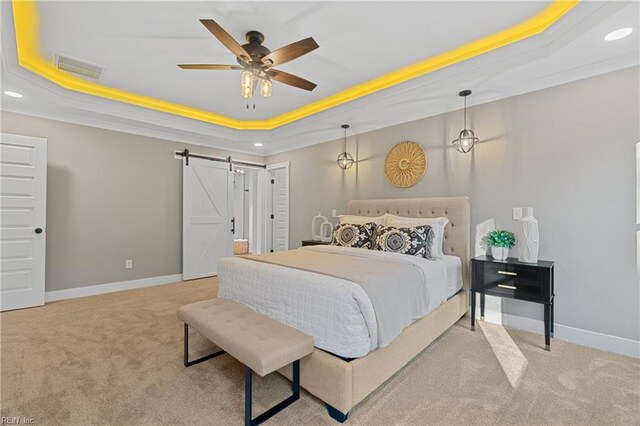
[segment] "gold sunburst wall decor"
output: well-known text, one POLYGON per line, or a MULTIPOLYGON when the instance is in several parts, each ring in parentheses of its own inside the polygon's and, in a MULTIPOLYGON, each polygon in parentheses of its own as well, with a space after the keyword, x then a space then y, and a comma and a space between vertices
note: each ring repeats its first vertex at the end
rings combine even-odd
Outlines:
POLYGON ((423 148, 417 143, 410 141, 405 141, 394 146, 387 155, 385 161, 385 175, 391 184, 400 188, 407 188, 412 186, 421 180, 427 168, 427 157, 423 148))

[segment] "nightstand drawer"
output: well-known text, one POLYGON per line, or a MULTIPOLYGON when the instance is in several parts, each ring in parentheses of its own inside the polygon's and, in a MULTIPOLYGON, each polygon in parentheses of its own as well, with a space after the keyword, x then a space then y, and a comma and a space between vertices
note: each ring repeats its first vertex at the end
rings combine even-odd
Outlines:
POLYGON ((544 297, 543 286, 543 271, 537 268, 530 268, 523 266, 510 264, 490 263, 485 263, 482 265, 483 285, 483 290, 488 294, 511 298, 534 301, 542 301, 544 297))

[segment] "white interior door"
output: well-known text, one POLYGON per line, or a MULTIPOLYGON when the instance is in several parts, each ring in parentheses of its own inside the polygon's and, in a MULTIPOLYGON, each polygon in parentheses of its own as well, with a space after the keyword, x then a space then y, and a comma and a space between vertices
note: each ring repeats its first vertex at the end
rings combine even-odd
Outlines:
POLYGON ((45 298, 46 171, 47 166, 46 139, 6 134, 0 134, 0 307, 1 311, 43 305, 45 298))
POLYGON ((233 176, 228 163, 219 162, 194 158, 188 158, 188 166, 185 159, 183 163, 183 279, 190 279, 207 277, 217 275, 217 261, 221 258, 233 255, 233 176))
POLYGON ((256 254, 264 253, 270 251, 272 246, 271 233, 272 220, 270 219, 271 209, 271 174, 265 169, 259 169, 254 175, 254 180, 252 181, 254 194, 250 220, 251 226, 251 235, 254 236, 255 242, 254 246, 256 254))
POLYGON ((289 162, 266 166, 271 178, 271 213, 270 217, 272 222, 271 233, 271 251, 282 251, 289 250, 289 162))

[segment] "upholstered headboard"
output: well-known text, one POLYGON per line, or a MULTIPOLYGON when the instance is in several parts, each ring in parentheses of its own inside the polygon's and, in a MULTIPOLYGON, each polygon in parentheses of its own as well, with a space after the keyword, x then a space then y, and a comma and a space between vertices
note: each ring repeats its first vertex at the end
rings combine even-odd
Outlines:
POLYGON ((465 289, 469 290, 470 236, 470 203, 468 197, 448 197, 446 198, 382 199, 376 200, 352 200, 348 207, 348 214, 374 217, 388 213, 400 216, 419 218, 424 217, 428 218, 435 217, 447 217, 449 222, 445 229, 443 245, 443 253, 461 257, 465 289))

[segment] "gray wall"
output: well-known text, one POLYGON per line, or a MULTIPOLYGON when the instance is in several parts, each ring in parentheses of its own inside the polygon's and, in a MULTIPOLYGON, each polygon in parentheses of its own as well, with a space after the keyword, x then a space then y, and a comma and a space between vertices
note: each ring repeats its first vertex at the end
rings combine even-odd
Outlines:
MULTIPOLYGON (((182 163, 174 159, 173 152, 187 148, 195 152, 225 157, 231 153, 208 148, 38 118, 6 112, 2 112, 1 132, 48 138, 47 229, 46 291, 182 273, 182 163), (133 259, 133 269, 125 270, 125 259, 133 259)), ((263 158, 233 153, 234 158, 263 162, 263 158)))
MULTIPOLYGON (((333 207, 344 213, 349 199, 449 196, 468 195, 472 203, 472 226, 494 217, 500 226, 515 230, 515 222, 511 222, 511 208, 515 206, 533 206, 541 228, 541 259, 556 260, 556 323, 636 340, 640 339, 640 298, 636 259, 636 188, 635 143, 640 140, 639 117, 639 67, 628 69, 471 108, 470 115, 472 127, 483 140, 470 155, 459 154, 448 146, 453 134, 461 128, 461 111, 440 115, 348 138, 348 149, 360 162, 345 173, 334 162, 343 147, 339 140, 269 157, 269 163, 291 160, 291 247, 299 246, 301 239, 310 238, 310 220, 319 210, 328 217, 333 207), (421 182, 409 189, 397 189, 387 182, 383 173, 384 158, 391 147, 404 140, 413 140, 425 147, 429 161, 428 170, 421 182)), ((539 305, 506 301, 503 311, 541 320, 542 311, 539 305)))

